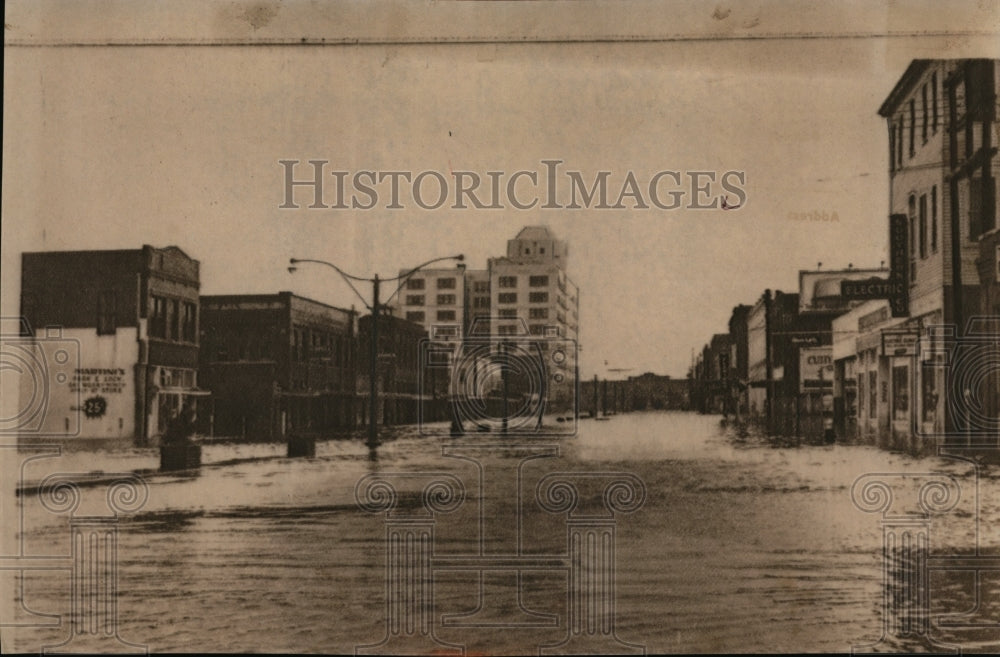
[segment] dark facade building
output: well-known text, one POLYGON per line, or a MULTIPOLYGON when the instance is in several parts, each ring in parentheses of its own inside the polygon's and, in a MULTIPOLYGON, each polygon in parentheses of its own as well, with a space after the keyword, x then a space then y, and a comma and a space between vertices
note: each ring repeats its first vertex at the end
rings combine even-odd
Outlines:
POLYGON ((702 413, 728 413, 732 409, 730 388, 732 380, 731 340, 729 334, 715 334, 697 357, 693 366, 691 386, 691 400, 693 408, 702 413))
MULTIPOLYGON (((445 420, 449 395, 449 361, 438 363, 428 363, 427 332, 419 323, 388 315, 381 315, 378 321, 378 352, 376 378, 378 405, 376 412, 379 424, 386 425, 410 424, 419 422, 445 420)), ((366 425, 369 419, 371 324, 371 314, 359 319, 359 363, 357 383, 357 392, 359 399, 359 422, 366 425)), ((460 335, 451 335, 456 340, 461 340, 460 335)))
POLYGON ((624 380, 602 380, 597 378, 580 382, 580 405, 581 413, 594 417, 599 415, 623 412, 669 410, 691 410, 690 383, 689 379, 674 379, 667 375, 659 375, 648 372, 641 375, 629 377, 624 380))
POLYGON ((341 309, 285 292, 275 294, 203 296, 201 371, 203 384, 212 392, 212 410, 208 429, 213 435, 239 437, 249 440, 283 439, 293 433, 323 433, 349 429, 354 426, 356 413, 356 316, 353 310, 341 309))
POLYGON ((739 419, 747 416, 749 409, 747 392, 749 379, 747 319, 751 306, 741 304, 733 308, 729 323, 729 330, 731 349, 730 359, 732 370, 732 376, 730 384, 731 410, 739 419))
POLYGON ((207 393, 198 388, 199 314, 199 264, 176 246, 158 248, 144 244, 142 249, 23 253, 21 313, 32 333, 29 340, 48 367, 43 375, 50 378, 45 408, 22 427, 24 434, 124 439, 144 445, 162 434, 170 418, 187 403, 196 406, 207 393), (49 358, 68 353, 70 358, 49 358))
POLYGON ((688 410, 690 406, 689 389, 688 381, 684 379, 674 379, 667 375, 658 375, 648 372, 641 375, 629 377, 626 383, 628 392, 629 410, 641 411, 646 410, 688 410))
POLYGON ((799 368, 798 359, 798 342, 792 339, 801 328, 798 324, 798 294, 766 291, 748 313, 748 395, 751 419, 769 435, 787 437, 796 436, 796 416, 799 368))

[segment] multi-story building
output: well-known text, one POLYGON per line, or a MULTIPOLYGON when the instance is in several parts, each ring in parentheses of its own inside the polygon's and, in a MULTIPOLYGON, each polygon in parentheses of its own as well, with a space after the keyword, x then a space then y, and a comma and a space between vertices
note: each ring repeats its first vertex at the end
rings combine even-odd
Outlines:
POLYGON ((141 249, 26 253, 22 255, 21 313, 31 334, 23 338, 22 346, 37 353, 41 378, 22 377, 22 382, 32 389, 22 389, 22 399, 38 400, 44 407, 29 402, 22 430, 25 435, 123 439, 145 444, 162 434, 171 418, 187 404, 197 407, 207 393, 198 388, 199 313, 199 263, 174 246, 160 248, 144 245, 141 249), (44 382, 44 396, 33 387, 44 382))
POLYGON ((798 435, 797 417, 799 364, 798 342, 796 338, 804 327, 798 326, 798 313, 799 295, 767 290, 747 314, 748 356, 748 393, 750 417, 770 435, 790 437, 798 435))
MULTIPOLYGON (((567 274, 568 246, 565 241, 557 239, 547 226, 529 226, 522 229, 514 239, 508 240, 506 256, 488 259, 487 269, 473 270, 464 268, 421 270, 410 277, 400 293, 399 313, 404 319, 421 324, 427 331, 431 340, 456 338, 501 341, 522 338, 532 339, 543 348, 551 341, 568 341, 576 345, 579 328, 579 290, 567 274)), ((576 370, 576 348, 562 351, 567 357, 545 360, 548 371, 546 394, 554 410, 571 403, 575 396, 576 370)), ((484 360, 482 367, 485 372, 490 368, 484 360)), ((479 371, 467 375, 478 379, 479 371)))
POLYGON ((697 407, 700 412, 707 413, 721 413, 730 411, 730 393, 729 389, 732 377, 731 364, 731 340, 728 334, 714 334, 708 344, 703 347, 699 360, 697 393, 697 407))
MULTIPOLYGON (((529 336, 547 339, 540 344, 544 349, 548 340, 577 342, 579 329, 579 289, 566 273, 568 261, 568 246, 565 241, 557 239, 547 226, 529 226, 522 229, 514 239, 508 241, 506 257, 489 259, 488 266, 491 290, 491 335, 501 338, 513 338, 522 334, 526 325, 529 336)), ((570 349, 564 352, 568 357, 562 360, 545 359, 550 368, 548 397, 555 408, 564 408, 575 396, 576 374, 576 350, 570 349)))
MULTIPOLYGON (((453 268, 422 269, 408 277, 399 293, 400 316, 405 320, 421 325, 429 332, 436 327, 439 333, 458 336, 462 334, 466 311, 466 268, 463 263, 453 268)), ((406 275, 410 270, 401 270, 399 275, 406 275)))
POLYGON ((322 433, 355 427, 357 354, 355 312, 331 306, 286 292, 274 294, 202 296, 201 373, 203 385, 212 391, 211 433, 218 436, 236 436, 249 440, 283 439, 293 432, 322 433))
POLYGON ((904 217, 908 225, 906 271, 893 274, 908 279, 908 317, 895 316, 879 301, 871 301, 840 322, 841 330, 854 331, 854 355, 845 339, 837 354, 851 363, 857 390, 856 420, 858 437, 887 447, 919 452, 935 447, 938 438, 953 433, 961 421, 954 411, 962 406, 948 384, 952 377, 943 343, 944 334, 961 340, 968 320, 980 312, 980 274, 976 266, 982 245, 996 229, 996 181, 991 172, 997 165, 997 62, 988 60, 913 60, 878 111, 888 125, 890 161, 890 214, 904 217))

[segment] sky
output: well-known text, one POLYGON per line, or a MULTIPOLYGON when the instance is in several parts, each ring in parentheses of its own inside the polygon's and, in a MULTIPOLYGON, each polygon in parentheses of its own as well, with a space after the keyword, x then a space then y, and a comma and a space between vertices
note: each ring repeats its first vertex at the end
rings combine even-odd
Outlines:
POLYGON ((181 1, 171 13, 148 3, 16 3, 7 12, 4 82, 2 316, 17 315, 20 252, 176 245, 200 261, 203 294, 293 292, 339 306, 362 305, 349 288, 325 267, 286 272, 289 257, 325 259, 358 276, 387 276, 434 257, 463 252, 469 268, 483 268, 524 225, 545 224, 569 244, 568 274, 580 286, 580 376, 607 375, 609 369, 685 376, 693 352, 726 326, 733 305, 754 302, 766 288, 797 291, 799 269, 877 267, 887 259, 888 137, 878 108, 914 57, 998 56, 995 21, 975 2, 940 19, 929 3, 849 4, 858 11, 812 5, 794 13, 786 2, 760 2, 729 8, 709 3, 677 3, 676 22, 661 14, 662 5, 638 2, 619 12, 606 3, 553 3, 545 15, 535 3, 439 3, 336 4, 340 20, 310 3, 216 3, 208 21, 180 21, 206 9, 181 1), (325 160, 327 170, 474 172, 546 171, 540 161, 554 158, 589 182, 606 170, 613 198, 630 170, 643 186, 659 171, 742 171, 746 202, 737 210, 685 209, 545 209, 422 209, 406 197, 403 209, 388 209, 384 195, 373 209, 310 209, 301 189, 298 209, 284 208, 284 160, 301 160, 296 177, 308 176, 307 159, 325 160))

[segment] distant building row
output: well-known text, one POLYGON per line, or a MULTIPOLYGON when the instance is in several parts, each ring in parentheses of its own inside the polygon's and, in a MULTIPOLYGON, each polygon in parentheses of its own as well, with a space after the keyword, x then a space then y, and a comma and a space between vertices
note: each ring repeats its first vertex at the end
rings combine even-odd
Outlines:
POLYGON ((817 439, 831 436, 917 452, 950 439, 995 443, 1000 437, 1000 235, 997 203, 1000 132, 997 121, 1000 60, 916 60, 911 64, 878 111, 887 121, 889 136, 890 270, 801 271, 798 295, 766 291, 754 305, 734 308, 727 333, 714 336, 691 367, 692 393, 696 406, 706 411, 726 411, 755 419, 772 435, 817 439), (858 284, 842 286, 840 280, 853 280, 858 284))

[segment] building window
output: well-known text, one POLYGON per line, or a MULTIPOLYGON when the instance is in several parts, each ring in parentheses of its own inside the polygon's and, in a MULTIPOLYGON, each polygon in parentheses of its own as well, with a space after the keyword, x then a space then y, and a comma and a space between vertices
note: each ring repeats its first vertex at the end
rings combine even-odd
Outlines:
POLYGON ((534 276, 529 276, 529 286, 534 287, 547 287, 549 284, 549 277, 546 275, 538 275, 534 276))
POLYGON ((926 143, 928 139, 929 109, 928 104, 928 91, 926 83, 921 89, 922 111, 922 142, 926 143))
POLYGON ((407 289, 412 290, 421 290, 425 289, 425 279, 421 278, 411 278, 407 280, 407 289))
POLYGON ((453 277, 448 277, 446 278, 441 278, 437 279, 437 289, 456 289, 456 279, 453 277))
POLYGON ((933 186, 931 192, 931 232, 930 236, 931 242, 931 251, 936 253, 938 248, 938 234, 937 203, 937 190, 936 186, 933 186))
POLYGON ((183 341, 190 343, 197 343, 197 305, 191 302, 184 302, 183 307, 182 334, 183 341))
POLYGON ((910 254, 910 281, 911 285, 915 283, 916 279, 916 253, 918 233, 916 210, 916 197, 912 194, 909 198, 908 203, 910 254))
POLYGON ((932 130, 936 133, 939 123, 938 92, 937 75, 935 71, 931 77, 931 93, 932 115, 933 119, 932 124, 932 130))
POLYGON ((529 309, 529 318, 534 319, 548 319, 549 315, 549 309, 544 307, 534 307, 529 309))
POLYGON ((517 293, 500 293, 498 296, 499 303, 517 303, 517 293))
POLYGON ((438 310, 435 318, 439 321, 455 321, 456 315, 455 310, 438 310))
POLYGON ((406 295, 406 305, 415 306, 424 306, 424 295, 406 295))
POLYGON ((910 99, 908 106, 909 106, 909 157, 912 158, 915 156, 915 130, 916 126, 915 103, 915 99, 910 99))
POLYGON ((475 281, 474 284, 474 291, 478 293, 488 293, 490 290, 490 286, 488 281, 475 281))
POLYGON ((892 124, 889 128, 889 169, 890 173, 896 170, 896 126, 892 124))
POLYGON ((490 298, 487 296, 478 296, 473 298, 473 305, 475 309, 490 308, 490 298))
POLYGON ((151 337, 166 339, 167 335, 167 301, 165 298, 153 295, 152 300, 152 308, 149 319, 148 334, 151 337))
POLYGON ((893 367, 893 420, 906 420, 909 415, 909 387, 908 366, 903 366, 893 367))
POLYGON ((932 367, 924 367, 922 374, 922 420, 926 423, 932 423, 935 421, 938 402, 938 396, 936 388, 936 375, 932 367))
POLYGON ((868 404, 869 418, 873 419, 877 417, 877 371, 868 371, 868 387, 869 391, 868 400, 868 404))
POLYGON ((927 198, 925 194, 921 194, 919 201, 919 241, 920 255, 921 259, 926 258, 928 253, 927 248, 927 198))
POLYGON ((99 293, 98 304, 97 331, 98 335, 103 335, 114 334, 117 328, 116 305, 116 294, 114 290, 107 290, 99 293))
POLYGON ((421 323, 425 321, 425 315, 424 311, 408 311, 406 314, 406 320, 414 322, 421 323))
POLYGON ((903 156, 903 129, 904 129, 902 116, 900 116, 897 126, 897 131, 898 133, 896 142, 897 144, 897 169, 902 168, 903 156))
POLYGON ((437 305, 454 305, 456 302, 456 295, 452 294, 438 294, 437 297, 437 305))
POLYGON ((548 292, 530 292, 529 295, 529 302, 534 303, 547 303, 549 299, 549 295, 548 292))
POLYGON ((857 399, 858 409, 856 415, 857 419, 863 417, 866 399, 865 392, 865 372, 859 372, 857 379, 857 399))
POLYGON ((501 288, 517 288, 517 276, 500 276, 498 282, 498 286, 501 288))
POLYGON ((517 325, 511 325, 503 324, 498 326, 498 334, 506 336, 509 335, 517 335, 517 325))
POLYGON ((502 318, 517 318, 517 310, 514 308, 504 308, 498 310, 498 316, 502 318))
POLYGON ((303 360, 304 342, 303 330, 294 327, 291 334, 292 342, 292 361, 298 361, 303 360))
POLYGON ((179 303, 177 299, 170 299, 168 307, 168 318, 169 330, 168 339, 176 341, 179 340, 179 324, 180 320, 179 303))

